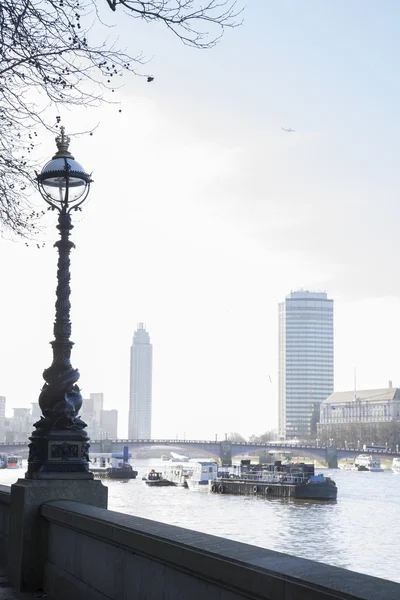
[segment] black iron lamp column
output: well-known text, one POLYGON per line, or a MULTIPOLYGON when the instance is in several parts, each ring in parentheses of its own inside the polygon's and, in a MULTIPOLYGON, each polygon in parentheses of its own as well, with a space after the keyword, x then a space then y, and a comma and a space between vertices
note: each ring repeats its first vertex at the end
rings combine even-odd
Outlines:
POLYGON ((57 274, 56 311, 54 326, 54 339, 51 343, 53 351, 53 363, 43 373, 45 383, 39 397, 39 404, 43 415, 34 425, 35 429, 30 437, 27 479, 92 479, 93 475, 88 471, 88 459, 89 439, 85 430, 86 425, 78 415, 83 402, 77 382, 80 376, 79 371, 73 368, 70 360, 73 343, 70 339, 71 332, 70 311, 70 250, 75 247, 69 238, 73 226, 71 222, 71 211, 80 210, 89 193, 91 178, 74 158, 68 150, 70 140, 62 126, 56 141, 58 151, 37 176, 40 193, 51 209, 58 211, 58 228, 61 238, 54 244, 59 253, 57 274))

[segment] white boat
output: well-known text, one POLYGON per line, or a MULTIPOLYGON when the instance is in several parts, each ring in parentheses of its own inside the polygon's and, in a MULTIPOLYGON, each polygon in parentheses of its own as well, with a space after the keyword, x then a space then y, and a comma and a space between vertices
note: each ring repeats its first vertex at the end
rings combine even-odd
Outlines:
POLYGON ((7 458, 7 468, 12 469, 22 468, 22 457, 21 457, 17 455, 8 455, 7 458))
POLYGON ((394 473, 400 473, 400 458, 393 458, 392 466, 391 468, 394 473))
POLYGON ((196 462, 193 467, 193 473, 191 477, 187 479, 187 483, 189 490, 194 491, 202 491, 206 492, 209 491, 209 482, 216 478, 218 475, 218 467, 217 463, 213 462, 196 462))
POLYGON ((339 468, 346 471, 357 471, 359 470, 357 466, 353 463, 346 463, 342 464, 339 464, 339 468))
POLYGON ((177 453, 172 452, 170 454, 171 456, 170 460, 173 462, 189 462, 189 457, 182 455, 177 454, 177 453))
POLYGON ((187 482, 193 472, 192 466, 189 467, 181 465, 177 465, 174 463, 170 463, 165 469, 163 474, 163 478, 177 486, 184 487, 188 487, 187 482))
POLYGON ((360 470, 364 470, 374 472, 382 472, 383 468, 381 466, 380 459, 367 454, 361 454, 355 458, 354 465, 360 470))

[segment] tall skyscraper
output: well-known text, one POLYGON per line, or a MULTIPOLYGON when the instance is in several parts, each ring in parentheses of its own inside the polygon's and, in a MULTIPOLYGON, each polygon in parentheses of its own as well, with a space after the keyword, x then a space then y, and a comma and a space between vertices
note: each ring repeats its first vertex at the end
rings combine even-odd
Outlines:
POLYGON ((130 373, 130 396, 129 419, 129 439, 147 439, 151 438, 152 400, 152 346, 148 332, 146 331, 143 323, 139 323, 133 337, 133 342, 131 348, 130 373))
POLYGON ((279 435, 285 439, 301 438, 310 435, 313 415, 317 406, 334 391, 334 350, 333 327, 333 300, 328 298, 325 292, 296 291, 290 293, 283 302, 279 304, 279 435))

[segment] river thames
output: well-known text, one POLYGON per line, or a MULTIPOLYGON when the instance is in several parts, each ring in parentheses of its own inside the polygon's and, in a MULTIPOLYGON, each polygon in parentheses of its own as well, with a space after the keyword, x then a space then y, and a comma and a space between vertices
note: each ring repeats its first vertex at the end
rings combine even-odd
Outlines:
MULTIPOLYGON (((211 534, 318 561, 394 581, 400 582, 400 517, 400 476, 388 471, 380 473, 322 470, 325 475, 329 474, 338 486, 338 499, 334 502, 296 501, 192 492, 187 489, 174 487, 147 487, 140 478, 151 468, 162 470, 164 466, 160 460, 135 460, 134 467, 139 473, 137 479, 126 482, 104 481, 109 490, 109 509, 211 534)), ((9 485, 24 474, 25 469, 0 471, 0 483, 9 485)))

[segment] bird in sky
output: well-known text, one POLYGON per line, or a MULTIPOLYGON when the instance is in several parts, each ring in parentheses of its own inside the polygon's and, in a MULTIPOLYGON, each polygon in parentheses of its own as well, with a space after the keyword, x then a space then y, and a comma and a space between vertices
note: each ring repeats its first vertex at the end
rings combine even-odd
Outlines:
POLYGON ((284 128, 282 125, 281 129, 282 127, 282 131, 289 132, 289 133, 292 132, 296 132, 296 130, 289 128, 284 128))
POLYGON ((147 82, 151 82, 154 81, 154 77, 150 76, 147 77, 147 82))

